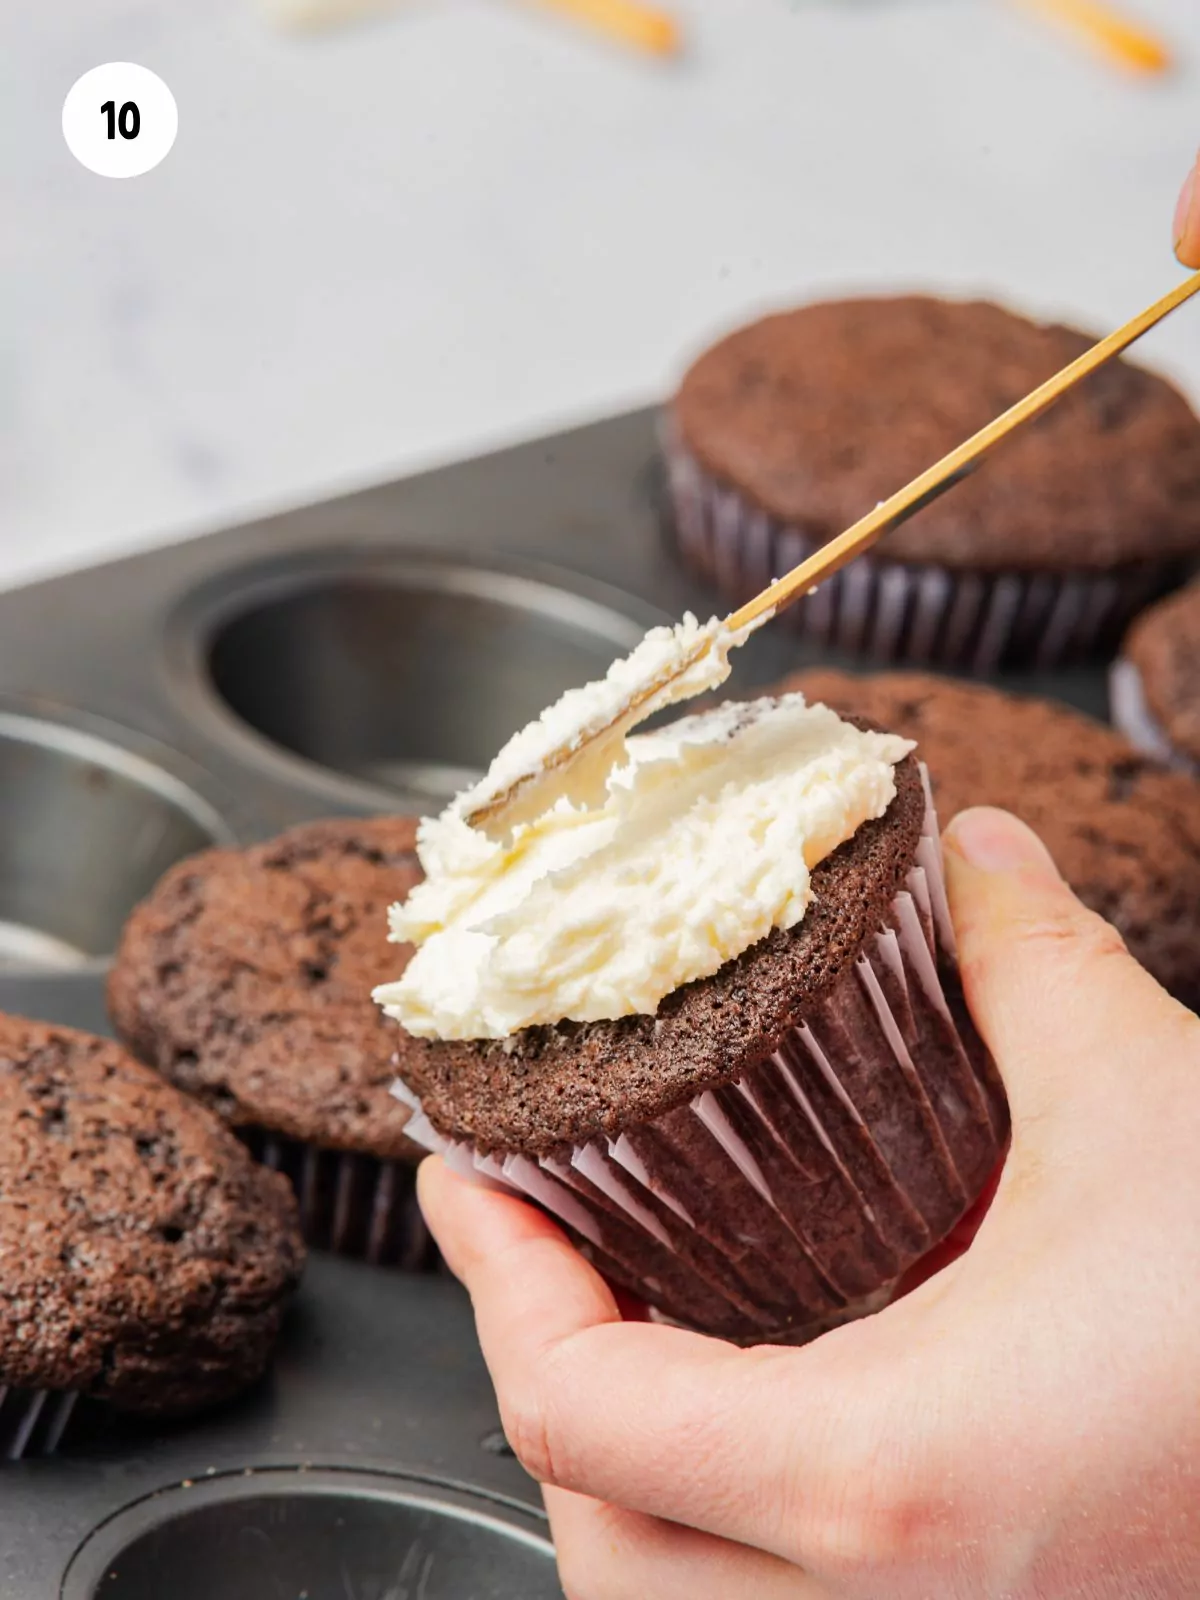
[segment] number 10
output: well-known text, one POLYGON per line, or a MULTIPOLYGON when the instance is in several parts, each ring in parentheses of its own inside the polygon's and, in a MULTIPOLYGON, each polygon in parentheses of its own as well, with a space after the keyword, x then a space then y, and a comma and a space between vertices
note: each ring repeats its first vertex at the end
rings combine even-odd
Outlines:
POLYGON ((118 112, 114 101, 110 100, 101 106, 101 112, 107 119, 108 129, 107 136, 109 140, 114 140, 118 131, 123 139, 132 140, 137 138, 140 130, 140 114, 137 105, 131 101, 123 103, 118 112))

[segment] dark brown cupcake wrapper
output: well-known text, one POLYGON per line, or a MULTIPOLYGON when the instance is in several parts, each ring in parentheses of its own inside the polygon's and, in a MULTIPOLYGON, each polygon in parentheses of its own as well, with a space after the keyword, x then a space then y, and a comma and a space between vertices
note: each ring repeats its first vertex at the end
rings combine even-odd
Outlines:
MULTIPOLYGON (((828 647, 884 660, 943 665, 978 674, 1021 665, 1048 668, 1113 653, 1133 616, 1184 579, 1187 567, 1179 561, 1146 561, 1108 572, 952 571, 941 566, 895 562, 874 551, 859 558, 788 609, 781 621, 828 647)), ((736 607, 820 548, 823 541, 752 506, 736 491, 717 483, 684 447, 669 419, 661 429, 678 548, 686 564, 736 607)))
POLYGON ((369 1154, 333 1151, 255 1128, 243 1128, 238 1134, 259 1162, 287 1176, 297 1195, 304 1238, 311 1247, 379 1265, 413 1272, 434 1267, 437 1255, 415 1199, 415 1168, 409 1163, 379 1159, 369 1154))
POLYGON ((1147 700, 1141 674, 1134 662, 1119 657, 1111 666, 1109 674, 1109 692, 1110 712, 1114 725, 1137 748, 1151 757, 1175 768, 1200 776, 1200 765, 1173 745, 1168 734, 1154 715, 1147 700))
POLYGON ((1002 1152, 1008 1117, 1001 1082, 956 993, 953 941, 932 804, 915 866, 860 958, 805 1015, 769 1060, 651 1122, 574 1148, 568 1157, 491 1156, 440 1136, 403 1083, 393 1090, 413 1111, 408 1134, 464 1175, 531 1198, 564 1223, 599 1267, 675 1321, 733 1338, 805 1337, 882 1305, 904 1272, 950 1232, 983 1188, 1002 1152))
POLYGON ((0 1461, 10 1462, 53 1454, 63 1441, 79 1397, 74 1391, 34 1390, 0 1385, 0 1461))

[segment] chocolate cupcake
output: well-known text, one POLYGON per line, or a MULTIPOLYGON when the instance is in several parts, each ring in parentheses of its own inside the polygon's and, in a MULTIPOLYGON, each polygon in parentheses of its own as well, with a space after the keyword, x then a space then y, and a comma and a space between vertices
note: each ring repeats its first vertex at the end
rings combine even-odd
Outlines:
MULTIPOLYGON (((825 644, 890 659, 937 662, 973 671, 1111 654, 1133 613, 1179 581, 1200 556, 1200 423, 1179 393, 1161 378, 1117 359, 1096 373, 1012 441, 980 470, 787 612, 784 621, 825 644)), ((686 374, 665 420, 665 444, 678 545, 684 560, 736 605, 824 544, 1089 347, 1089 337, 1066 327, 1038 325, 992 304, 913 297, 829 302, 771 316, 733 333, 702 355, 686 374)))
POLYGON ((971 805, 988 804, 1010 810, 1036 829, 1080 898, 1119 929, 1133 955, 1182 1002, 1200 1011, 1200 783, 1148 759, 1113 730, 1062 706, 924 674, 890 673, 864 678, 817 669, 790 677, 778 687, 842 710, 852 707, 912 738, 932 774, 938 810, 945 819, 971 805))
POLYGON ((384 1023, 371 999, 371 988, 404 961, 386 946, 386 911, 422 876, 414 848, 414 824, 404 818, 313 822, 248 850, 216 849, 193 857, 172 869, 128 921, 109 980, 109 1007, 118 1034, 135 1055, 217 1112, 267 1165, 285 1171, 297 1189, 306 1239, 314 1246, 378 1263, 413 1268, 430 1263, 433 1252, 415 1201, 412 1165, 421 1152, 405 1137, 406 1110, 388 1093, 404 1038, 384 1023))
POLYGON ((396 934, 424 941, 404 978, 377 996, 417 1037, 405 1048, 397 1092, 414 1111, 409 1132, 460 1170, 526 1195, 558 1218, 597 1265, 668 1318, 733 1340, 800 1339, 883 1304, 903 1272, 955 1226, 993 1172, 1008 1129, 1003 1088, 961 1002, 935 823, 922 770, 906 744, 793 699, 719 708, 626 741, 627 764, 608 778, 608 800, 591 815, 559 806, 505 841, 487 843, 452 810, 420 836, 429 881, 396 916, 396 934))
POLYGON ((76 1031, 0 1015, 0 1459, 50 1451, 60 1442, 76 1399, 85 1394, 122 1413, 177 1417, 223 1402, 253 1383, 267 1366, 288 1296, 298 1282, 304 1255, 293 1196, 284 1180, 260 1167, 220 1122, 111 1043, 76 1031))
POLYGON ((1140 750, 1200 776, 1200 585, 1195 585, 1147 610, 1132 626, 1110 675, 1110 703, 1114 722, 1140 750))

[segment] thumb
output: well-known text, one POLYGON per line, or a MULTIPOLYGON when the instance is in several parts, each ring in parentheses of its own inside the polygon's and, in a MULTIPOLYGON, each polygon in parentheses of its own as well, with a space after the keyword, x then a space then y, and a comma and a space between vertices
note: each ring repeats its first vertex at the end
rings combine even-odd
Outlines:
POLYGON ((1184 265, 1194 268, 1200 268, 1200 156, 1188 176, 1179 197, 1174 220, 1174 246, 1177 257, 1184 265))
POLYGON ((1000 1069, 1009 1097, 1015 1141, 1032 1125, 1069 1119, 1078 1134, 1085 1131, 1079 1116, 1090 1104, 1110 1127, 1123 1100, 1177 1092, 1175 1063, 1194 1062, 1200 1026, 1129 954, 1115 927, 1082 905, 1059 874, 1048 851, 1033 832, 1007 812, 982 807, 959 814, 945 834, 948 889, 959 943, 963 983, 971 1012, 1000 1069))

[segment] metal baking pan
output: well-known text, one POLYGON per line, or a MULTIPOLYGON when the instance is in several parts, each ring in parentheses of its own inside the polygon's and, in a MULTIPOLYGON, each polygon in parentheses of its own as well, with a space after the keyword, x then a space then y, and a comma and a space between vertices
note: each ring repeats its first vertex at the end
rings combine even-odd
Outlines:
MULTIPOLYGON (((103 974, 124 916, 172 861, 212 842, 248 842, 314 816, 436 808, 560 690, 597 675, 655 622, 718 607, 678 566, 664 534, 654 412, 644 411, 0 596, 0 1008, 104 1032, 103 974)), ((271 1378, 243 1402, 187 1428, 84 1428, 57 1456, 0 1467, 0 1595, 5 1600, 146 1600, 170 1592, 177 1600, 312 1599, 535 1600, 558 1593, 537 1490, 507 1453, 464 1296, 441 1276, 411 1277, 314 1257, 271 1378)), ((765 630, 741 652, 735 686, 748 689, 817 658, 783 628, 765 630)), ((1105 676, 1099 668, 997 680, 1105 715, 1105 676)))

